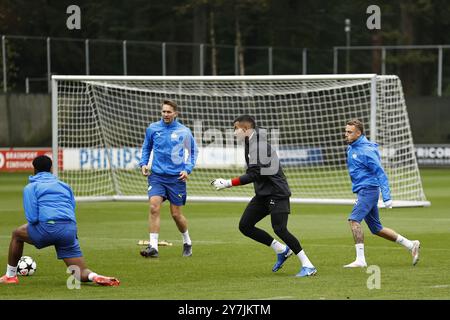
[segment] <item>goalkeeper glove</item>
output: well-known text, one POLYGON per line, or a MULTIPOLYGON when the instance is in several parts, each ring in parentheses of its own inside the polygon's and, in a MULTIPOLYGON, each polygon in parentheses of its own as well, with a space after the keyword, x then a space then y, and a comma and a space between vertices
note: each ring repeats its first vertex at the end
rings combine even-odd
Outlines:
POLYGON ((216 179, 211 182, 211 185, 215 187, 217 191, 218 190, 219 190, 231 187, 232 186, 232 182, 230 179, 226 180, 227 179, 218 178, 220 179, 216 179))
POLYGON ((384 201, 385 208, 390 209, 392 209, 393 205, 392 207, 392 200, 386 200, 388 201, 384 201))

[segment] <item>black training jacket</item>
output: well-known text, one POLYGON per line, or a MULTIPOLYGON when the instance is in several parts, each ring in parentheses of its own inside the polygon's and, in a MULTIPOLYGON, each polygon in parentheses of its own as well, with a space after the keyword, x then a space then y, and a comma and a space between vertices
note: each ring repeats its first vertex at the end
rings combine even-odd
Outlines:
POLYGON ((275 199, 287 198, 291 196, 290 189, 280 163, 277 153, 268 142, 267 137, 267 131, 262 128, 257 128, 251 137, 245 139, 245 159, 247 167, 246 173, 238 178, 242 186, 253 182, 256 196, 260 196, 262 197, 269 196, 275 199))

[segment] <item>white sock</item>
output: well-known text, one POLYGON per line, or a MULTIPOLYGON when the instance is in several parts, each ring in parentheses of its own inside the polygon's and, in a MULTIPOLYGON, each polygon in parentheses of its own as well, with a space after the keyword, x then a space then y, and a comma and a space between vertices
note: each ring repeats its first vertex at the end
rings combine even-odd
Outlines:
POLYGON ((409 250, 411 250, 413 247, 413 242, 404 237, 399 234, 396 240, 396 242, 402 245, 408 249, 409 250))
POLYGON ((313 264, 311 262, 308 258, 304 250, 301 250, 297 255, 299 258, 303 267, 312 268, 314 268, 313 264))
POLYGON ((7 277, 15 277, 17 274, 17 266, 14 267, 9 265, 10 264, 7 264, 7 268, 6 273, 7 277))
POLYGON ((286 250, 286 245, 285 245, 274 239, 271 244, 270 246, 277 254, 282 253, 286 250))
POLYGON ((190 238, 188 230, 185 231, 187 232, 182 233, 183 243, 185 244, 192 245, 192 242, 190 238))
POLYGON ((366 261, 365 262, 364 248, 364 244, 362 243, 357 243, 359 244, 355 244, 356 252, 356 261, 363 262, 365 263, 366 261))
POLYGON ((159 234, 157 233, 151 233, 149 234, 150 236, 150 246, 156 249, 157 251, 158 249, 158 242, 159 234))
POLYGON ((88 279, 89 281, 93 281, 94 277, 98 276, 98 274, 94 272, 92 272, 88 274, 88 279))

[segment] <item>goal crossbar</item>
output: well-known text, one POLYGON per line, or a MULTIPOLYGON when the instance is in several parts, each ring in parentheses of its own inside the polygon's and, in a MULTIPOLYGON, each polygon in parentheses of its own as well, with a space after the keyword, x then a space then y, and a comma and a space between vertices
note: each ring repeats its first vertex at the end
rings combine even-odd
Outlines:
POLYGON ((229 80, 234 81, 254 81, 256 80, 261 81, 268 80, 266 81, 281 80, 331 80, 335 79, 338 80, 342 79, 346 80, 365 79, 370 79, 377 76, 376 74, 324 74, 322 75, 275 75, 271 76, 265 75, 254 76, 250 75, 244 76, 133 76, 101 75, 53 75, 51 80, 62 80, 85 81, 108 81, 112 80, 123 81, 200 81, 225 81, 229 80))

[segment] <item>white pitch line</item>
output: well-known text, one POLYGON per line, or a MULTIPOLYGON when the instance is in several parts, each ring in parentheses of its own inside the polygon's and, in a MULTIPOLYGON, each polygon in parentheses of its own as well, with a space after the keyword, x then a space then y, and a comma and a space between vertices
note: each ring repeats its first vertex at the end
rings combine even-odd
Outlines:
MULTIPOLYGON (((400 250, 398 251, 405 250, 401 247, 397 246, 384 246, 370 245, 369 248, 381 249, 386 250, 384 249, 391 250, 400 250)), ((335 247, 344 248, 351 247, 351 245, 336 245, 318 244, 308 244, 308 246, 315 247, 313 246, 322 247, 331 247, 329 248, 335 247)), ((425 251, 450 251, 450 248, 434 248, 426 247, 425 251)), ((420 248, 423 250, 423 247, 420 248)))
POLYGON ((430 288, 446 288, 450 287, 450 285, 437 285, 433 286, 430 286, 430 288))
POLYGON ((260 298, 250 299, 253 300, 279 300, 294 299, 294 297, 292 296, 276 296, 276 297, 260 298))
MULTIPOLYGON (((125 241, 136 242, 143 239, 131 238, 124 238, 102 237, 79 237, 83 240, 88 240, 111 241, 125 241)), ((219 244, 243 244, 247 242, 244 238, 242 241, 232 241, 210 240, 195 240, 194 238, 193 243, 196 244, 212 244, 210 245, 219 244)), ((307 247, 318 247, 341 248, 348 248, 352 245, 340 245, 318 244, 310 243, 307 247)), ((374 245, 369 247, 375 249, 392 250, 398 250, 400 251, 404 248, 397 246, 378 246, 374 245)), ((450 248, 434 248, 426 247, 425 251, 450 251, 450 248)), ((166 241, 176 243, 181 243, 183 240, 165 239, 163 240, 166 241)), ((9 235, 0 235, 0 238, 6 239, 10 239, 12 237, 9 235)))
MULTIPOLYGON (((81 240, 90 240, 109 241, 113 241, 136 242, 143 239, 131 238, 124 238, 102 237, 80 237, 81 240)), ((240 243, 242 242, 219 241, 205 240, 194 240, 193 243, 206 244, 235 244, 240 243)), ((162 240, 170 242, 181 243, 182 241, 183 240, 162 239, 162 240)), ((12 237, 9 235, 0 235, 0 238, 5 238, 9 239, 12 237)))

